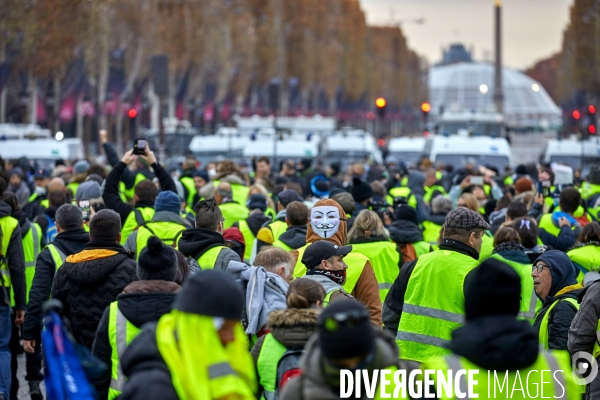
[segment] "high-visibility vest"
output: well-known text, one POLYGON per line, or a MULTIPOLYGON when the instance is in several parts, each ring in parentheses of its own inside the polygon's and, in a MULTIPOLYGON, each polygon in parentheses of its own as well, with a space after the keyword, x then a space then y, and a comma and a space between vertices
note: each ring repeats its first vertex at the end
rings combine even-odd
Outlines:
POLYGON ((567 254, 571 260, 579 266, 585 269, 587 271, 579 271, 585 273, 591 271, 596 271, 600 270, 600 246, 592 245, 587 245, 582 247, 576 248, 568 251, 567 254))
MULTIPOLYGON (((545 214, 541 217, 539 225, 539 229, 544 229, 545 231, 553 236, 557 237, 560 233, 561 228, 553 223, 553 219, 552 214, 545 214)), ((571 226, 571 229, 574 230, 576 226, 571 226)))
POLYGON ((225 220, 223 224, 225 229, 232 227, 234 223, 247 219, 249 215, 249 211, 246 207, 236 203, 226 203, 218 205, 225 220))
MULTIPOLYGON (((361 275, 366 263, 370 261, 367 257, 359 253, 351 252, 343 258, 348 267, 346 271, 346 281, 343 287, 346 292, 351 293, 356 285, 357 282, 361 275)), ((311 244, 309 243, 298 249, 298 260, 294 270, 293 278, 303 277, 306 273, 306 268, 301 260, 305 250, 311 244)))
POLYGON ((276 392, 277 369, 279 361, 287 350, 285 346, 275 339, 271 332, 265 335, 265 337, 259 355, 257 362, 257 369, 259 376, 259 382, 263 389, 263 393, 260 399, 267 400, 273 400, 276 392))
POLYGON ((539 329, 538 335, 540 343, 546 351, 549 347, 548 339, 549 335, 549 320, 550 314, 553 309, 558 303, 562 301, 566 301, 573 305, 579 311, 580 306, 576 299, 572 298, 563 298, 557 300, 553 302, 547 310, 542 319, 540 324, 539 329))
POLYGON ((277 214, 273 208, 268 207, 264 214, 267 216, 268 216, 272 219, 270 220, 275 220, 277 214))
MULTIPOLYGON (((40 202, 40 206, 46 208, 46 209, 49 208, 49 199, 42 199, 40 202)), ((42 197, 35 193, 31 195, 28 200, 28 203, 32 203, 40 197, 42 197)))
MULTIPOLYGON (((232 192, 232 200, 242 205, 245 205, 248 199, 248 195, 250 190, 250 188, 238 183, 230 183, 231 188, 232 192)), ((214 180, 213 183, 215 188, 220 184, 220 180, 214 180)))
POLYGON ((458 378, 458 388, 451 384, 450 397, 443 388, 438 388, 441 395, 440 400, 456 399, 457 390, 465 394, 464 398, 469 398, 467 378, 470 374, 477 383, 473 385, 473 396, 482 399, 513 399, 522 400, 542 397, 542 392, 544 398, 559 398, 567 400, 581 400, 581 389, 572 376, 570 356, 567 351, 541 351, 533 364, 529 367, 514 371, 492 371, 488 371, 476 365, 467 359, 454 354, 446 356, 438 356, 424 362, 421 366, 422 370, 435 370, 432 379, 435 385, 438 381, 437 373, 443 372, 446 382, 449 377, 449 371, 452 371, 452 382, 455 382, 456 372, 460 370, 475 371, 479 372, 468 372, 458 378))
POLYGON ((80 184, 78 183, 73 182, 66 185, 66 189, 70 189, 72 193, 73 197, 74 198, 75 198, 77 190, 80 184))
POLYGON ((267 225, 267 227, 271 230, 274 242, 277 241, 282 234, 285 233, 288 227, 287 223, 284 221, 279 221, 275 220, 277 221, 272 222, 267 225))
POLYGON ((419 257, 407 285, 401 319, 396 338, 402 358, 421 362, 433 356, 448 354, 446 347, 449 343, 451 338, 451 332, 462 325, 464 321, 464 294, 463 289, 465 276, 479 264, 478 260, 455 251, 445 250, 439 250, 419 257))
POLYGON ((410 188, 403 186, 399 186, 401 187, 396 187, 389 190, 389 196, 387 200, 389 204, 394 204, 394 199, 398 197, 402 197, 406 199, 408 204, 415 209, 417 205, 416 198, 412 193, 410 188))
POLYGON ((526 320, 533 325, 537 309, 541 308, 542 304, 535 293, 533 281, 531 274, 532 267, 531 263, 527 264, 524 264, 509 260, 498 254, 494 254, 489 258, 493 258, 511 266, 519 276, 521 280, 521 298, 520 309, 517 318, 519 319, 526 320))
POLYGON ((194 180, 193 178, 188 176, 184 176, 179 179, 182 184, 186 189, 188 193, 188 195, 186 199, 187 206, 194 207, 194 199, 197 193, 197 189, 196 189, 194 180))
POLYGON ((127 320, 118 308, 118 301, 113 301, 109 307, 108 332, 108 337, 111 348, 111 377, 108 395, 108 399, 112 400, 121 394, 126 383, 126 379, 121 369, 120 360, 127 347, 140 332, 141 330, 127 320))
MULTIPOLYGON (((41 229, 38 224, 32 223, 30 228, 27 233, 22 239, 24 255, 25 265, 26 291, 26 303, 28 303, 30 290, 35 273, 36 260, 38 255, 41 250, 41 242, 42 234, 41 229)), ((11 291, 10 295, 11 297, 11 306, 15 308, 14 291, 11 291)))
POLYGON ((482 261, 489 257, 492 253, 494 248, 493 240, 494 241, 493 237, 487 231, 483 234, 482 239, 482 244, 479 256, 479 260, 482 261))
POLYGON ((138 227, 142 225, 147 222, 151 221, 155 213, 154 208, 146 207, 138 207, 131 211, 127 217, 123 225, 121 232, 121 245, 125 244, 129 235, 138 227))
POLYGON ((186 229, 186 227, 176 222, 157 222, 151 222, 141 226, 137 231, 136 244, 136 262, 139 258, 139 256, 144 248, 146 248, 148 240, 151 236, 156 236, 167 245, 177 248, 178 242, 182 234, 186 229))
POLYGON ((371 262, 378 284, 381 301, 384 302, 388 292, 399 274, 399 267, 400 255, 396 249, 396 244, 389 241, 378 241, 376 242, 352 244, 352 252, 359 253, 367 257, 371 262))
POLYGON ((285 243, 280 240, 276 240, 272 245, 274 247, 280 248, 288 252, 293 250, 295 249, 293 249, 285 243))
POLYGON ((443 225, 438 225, 431 221, 425 220, 422 224, 424 229, 423 233, 423 237, 425 241, 429 243, 436 250, 439 246, 438 239, 439 241, 440 233, 443 225))
POLYGON ((149 178, 146 177, 146 176, 140 173, 137 173, 135 177, 134 185, 129 189, 126 188, 124 184, 123 185, 124 189, 125 187, 124 193, 126 197, 132 199, 134 198, 135 190, 135 186, 139 183, 149 178))
MULTIPOLYGON (((0 254, 3 260, 7 253, 11 238, 13 234, 15 229, 19 226, 18 220, 10 216, 0 217, 0 229, 2 233, 1 237, 1 241, 0 254)), ((11 287, 11 277, 9 268, 8 264, 5 260, 4 262, 0 263, 0 272, 3 283, 4 282, 3 286, 8 288, 11 287)))
POLYGON ((53 244, 50 244, 45 247, 49 250, 50 254, 55 266, 55 275, 58 270, 64 263, 66 260, 67 256, 57 247, 53 244))
POLYGON ((244 237, 245 244, 245 248, 244 259, 246 260, 250 260, 252 252, 253 245, 256 238, 252 232, 248 224, 245 220, 243 220, 238 223, 239 229, 244 237))
POLYGON ((425 193, 423 197, 423 200, 427 203, 431 203, 433 194, 437 191, 438 192, 442 195, 446 195, 447 194, 445 190, 442 186, 438 185, 434 185, 429 187, 428 186, 424 186, 425 193))
POLYGON ((209 249, 200 256, 197 261, 202 270, 209 269, 213 269, 216 263, 218 257, 220 253, 223 249, 229 248, 223 245, 219 245, 209 249))
POLYGON ((583 182, 582 186, 580 190, 582 199, 587 200, 597 194, 600 194, 600 185, 586 182, 583 182))

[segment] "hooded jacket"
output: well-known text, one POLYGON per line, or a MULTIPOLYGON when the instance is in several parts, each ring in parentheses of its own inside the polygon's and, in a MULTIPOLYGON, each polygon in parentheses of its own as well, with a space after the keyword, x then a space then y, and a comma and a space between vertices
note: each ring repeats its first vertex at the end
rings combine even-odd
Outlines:
MULTIPOLYGON (((25 340, 34 340, 37 334, 41 331, 42 309, 43 303, 47 301, 50 295, 56 271, 54 262, 48 248, 44 248, 38 255, 36 262, 36 268, 32 286, 30 290, 25 319, 22 329, 22 338, 25 340)), ((81 252, 89 241, 89 234, 82 227, 74 230, 64 231, 58 234, 52 244, 58 248, 66 257, 81 252)))
MULTIPOLYGON (((256 238, 259 230, 267 223, 272 221, 271 217, 267 216, 262 212, 260 213, 252 214, 245 220, 249 227, 254 237, 256 238)), ((237 222, 232 225, 239 228, 239 222, 237 222)))
POLYGON ((395 220, 389 228, 390 237, 394 242, 399 243, 406 244, 410 244, 418 242, 423 241, 423 235, 420 229, 414 222, 405 220, 395 220))
MULTIPOLYGON (((221 245, 225 247, 225 242, 223 236, 218 232, 202 228, 191 228, 183 232, 178 244, 178 249, 184 256, 193 258, 197 260, 201 256, 208 250, 213 247, 221 245)), ((221 250, 217 258, 214 269, 226 270, 231 261, 240 261, 239 255, 229 248, 221 250)))
MULTIPOLYGON (((128 321, 139 329, 145 324, 151 322, 157 322, 161 316, 171 311, 173 302, 177 293, 181 290, 180 286, 173 282, 158 280, 146 280, 131 282, 117 298, 119 310, 128 321)), ((101 399, 107 398, 111 375, 111 363, 112 350, 109 337, 109 321, 110 307, 106 307, 98 326, 92 348, 92 353, 109 367, 103 374, 99 375, 91 382, 98 392, 101 399)))
POLYGON ((559 301, 557 305, 553 308, 549 317, 548 328, 548 343, 549 349, 567 350, 568 333, 572 322, 578 310, 573 305, 566 301, 560 301, 561 299, 570 298, 577 299, 582 290, 576 279, 577 271, 573 264, 566 254, 560 251, 554 250, 546 252, 535 261, 534 265, 543 260, 549 267, 552 279, 552 283, 548 295, 545 300, 538 297, 543 303, 542 309, 537 313, 533 327, 537 331, 539 332, 541 321, 548 311, 549 308, 554 302, 559 301))
POLYGON ((62 302, 65 316, 71 321, 73 335, 76 341, 91 349, 99 322, 106 308, 129 283, 137 280, 136 265, 133 253, 126 250, 116 242, 108 244, 97 241, 90 241, 82 252, 68 256, 63 266, 57 271, 51 293, 52 297, 62 302))
MULTIPOLYGON (((10 290, 14 293, 15 303, 15 309, 20 310, 25 310, 26 306, 26 292, 25 263, 22 242, 21 228, 18 224, 12 233, 8 244, 7 251, 4 257, 7 263, 11 279, 11 286, 10 290)), ((0 218, 12 218, 12 207, 4 201, 0 200, 0 218)), ((0 301, 3 304, 10 304, 10 299, 6 299, 4 295, 5 291, 0 289, 0 301)), ((4 234, 8 235, 8 231, 4 234)), ((6 290, 7 295, 9 290, 6 290)))
MULTIPOLYGON (((319 346, 317 333, 308 342, 305 347, 305 352, 300 361, 301 375, 289 381, 282 391, 281 399, 290 400, 311 399, 328 400, 339 399, 340 392, 339 387, 340 383, 339 370, 330 366, 325 369, 326 360, 319 346)), ((400 362, 398 352, 398 348, 395 343, 393 337, 382 331, 378 331, 376 335, 375 354, 373 361, 364 367, 370 371, 377 369, 384 369, 394 366, 400 368, 400 362)), ((362 399, 367 399, 365 391, 361 389, 362 399)))
POLYGON ((304 246, 306 243, 307 225, 301 226, 289 226, 285 232, 279 236, 279 240, 288 246, 293 249, 297 249, 304 246))
MULTIPOLYGON (((369 311, 371 320, 376 326, 381 327, 382 325, 381 313, 382 309, 378 283, 376 279, 374 271, 370 262, 366 262, 361 275, 358 280, 353 290, 350 294, 356 299, 363 302, 369 311)), ((324 206, 333 206, 338 208, 340 217, 340 223, 338 231, 332 237, 326 239, 339 246, 345 246, 347 239, 347 222, 344 217, 346 215, 341 207, 335 200, 329 199, 324 199, 316 203, 313 207, 324 206)), ((312 224, 307 224, 306 243, 313 243, 319 240, 325 240, 318 235, 313 231, 312 224)), ((293 250, 291 253, 297 262, 299 255, 298 250, 293 250)))

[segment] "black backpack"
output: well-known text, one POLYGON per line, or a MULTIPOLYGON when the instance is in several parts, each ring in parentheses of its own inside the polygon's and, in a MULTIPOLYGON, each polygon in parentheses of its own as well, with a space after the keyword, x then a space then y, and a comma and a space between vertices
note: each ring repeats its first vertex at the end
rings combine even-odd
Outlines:
POLYGON ((277 375, 274 400, 278 399, 284 387, 291 379, 299 376, 302 372, 299 365, 300 358, 304 353, 304 348, 299 346, 293 346, 295 347, 288 348, 279 361, 277 368, 277 375))

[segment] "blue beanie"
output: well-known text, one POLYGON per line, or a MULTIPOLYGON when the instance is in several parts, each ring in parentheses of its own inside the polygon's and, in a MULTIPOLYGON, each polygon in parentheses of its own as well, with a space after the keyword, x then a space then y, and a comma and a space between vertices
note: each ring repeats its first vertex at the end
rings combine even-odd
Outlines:
POLYGON ((171 191, 161 191, 155 201, 155 212, 166 211, 170 211, 179 214, 180 212, 182 202, 178 195, 171 191))

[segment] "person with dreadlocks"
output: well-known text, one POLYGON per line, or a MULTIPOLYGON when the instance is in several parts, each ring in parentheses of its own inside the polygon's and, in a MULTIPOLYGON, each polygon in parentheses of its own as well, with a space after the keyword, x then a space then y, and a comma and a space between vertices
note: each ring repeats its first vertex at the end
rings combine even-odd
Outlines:
POLYGON ((199 201, 195 208, 196 216, 196 227, 185 230, 182 235, 178 243, 178 250, 185 256, 194 258, 203 270, 210 269, 215 269, 226 270, 230 261, 240 261, 240 258, 236 252, 226 246, 223 234, 224 227, 223 226, 225 220, 219 207, 213 199, 199 201))
POLYGON ((220 399, 232 399, 245 400, 256 399, 257 385, 254 363, 248 349, 248 342, 240 322, 244 301, 242 292, 233 278, 225 271, 205 270, 192 275, 184 284, 182 290, 175 300, 173 311, 162 316, 157 323, 147 324, 137 338, 132 341, 123 355, 121 362, 123 372, 128 379, 120 399, 128 400, 169 399, 203 400, 220 399))

